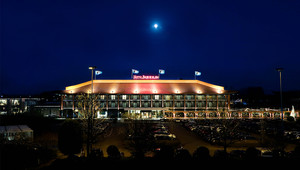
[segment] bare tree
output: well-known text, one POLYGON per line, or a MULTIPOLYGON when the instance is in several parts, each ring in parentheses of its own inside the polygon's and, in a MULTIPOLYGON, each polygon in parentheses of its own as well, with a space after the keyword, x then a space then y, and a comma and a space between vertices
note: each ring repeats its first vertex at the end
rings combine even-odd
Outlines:
POLYGON ((227 148, 238 140, 239 140, 235 135, 238 130, 239 124, 239 122, 234 120, 230 120, 222 119, 221 121, 220 127, 217 128, 217 131, 219 135, 220 140, 220 144, 223 145, 224 149, 224 152, 227 153, 227 148))
POLYGON ((98 127, 100 122, 101 124, 102 120, 98 120, 96 119, 98 111, 99 112, 101 113, 102 109, 100 104, 99 95, 95 94, 90 94, 82 93, 84 94, 77 95, 76 98, 78 110, 78 118, 81 118, 84 130, 87 137, 86 142, 86 143, 87 156, 89 156, 92 150, 92 145, 95 141, 96 137, 100 134, 98 127))

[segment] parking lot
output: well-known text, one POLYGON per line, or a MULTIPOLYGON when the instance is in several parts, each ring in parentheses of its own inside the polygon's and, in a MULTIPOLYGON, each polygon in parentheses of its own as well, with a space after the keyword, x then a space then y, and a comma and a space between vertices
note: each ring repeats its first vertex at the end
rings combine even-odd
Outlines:
MULTIPOLYGON (((213 135, 212 133, 216 131, 215 127, 206 132, 207 127, 202 127, 205 125, 198 126, 198 131, 190 129, 192 124, 172 121, 164 122, 148 122, 135 122, 135 124, 129 123, 119 123, 111 124, 111 126, 106 133, 99 141, 94 147, 99 148, 104 151, 104 156, 106 156, 106 148, 110 145, 114 145, 118 147, 125 157, 129 157, 136 150, 135 146, 138 141, 139 143, 139 138, 147 141, 147 143, 152 146, 146 146, 145 142, 142 147, 146 147, 149 149, 145 156, 153 156, 153 152, 155 151, 155 147, 159 147, 162 142, 171 144, 177 147, 181 147, 186 149, 192 154, 198 147, 203 146, 208 148, 212 157, 216 151, 225 149, 223 146, 216 142, 208 141, 208 137, 213 135), (150 149, 149 147, 154 147, 150 149), (133 140, 135 143, 132 143, 133 140)), ((259 144, 258 140, 246 133, 236 133, 237 140, 235 140, 233 144, 229 145, 226 152, 230 152, 233 150, 246 150, 250 146, 254 146, 258 148, 259 144)))

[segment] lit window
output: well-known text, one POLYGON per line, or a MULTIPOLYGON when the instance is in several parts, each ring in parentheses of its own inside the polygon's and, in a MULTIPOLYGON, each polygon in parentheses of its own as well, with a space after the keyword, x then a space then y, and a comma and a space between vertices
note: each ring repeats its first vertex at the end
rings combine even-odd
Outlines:
POLYGON ((115 100, 116 98, 116 96, 115 95, 111 95, 111 100, 115 100))
POLYGON ((155 100, 158 100, 159 99, 159 95, 154 95, 155 100))
POLYGON ((1 106, 6 105, 7 105, 7 100, 5 99, 0 99, 0 104, 1 106))
POLYGON ((100 95, 100 99, 103 100, 105 99, 105 95, 100 95))
POLYGON ((122 99, 125 100, 126 100, 127 96, 126 95, 122 95, 122 99))

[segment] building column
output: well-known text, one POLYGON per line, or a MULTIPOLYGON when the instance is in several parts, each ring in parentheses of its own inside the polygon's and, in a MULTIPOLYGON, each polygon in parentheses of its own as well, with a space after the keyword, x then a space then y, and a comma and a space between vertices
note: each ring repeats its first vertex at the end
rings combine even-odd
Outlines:
POLYGON ((75 95, 72 95, 72 108, 74 114, 75 106, 75 95))
POLYGON ((142 106, 141 101, 141 95, 139 95, 139 107, 141 107, 142 106))
POLYGON ((206 94, 205 97, 206 103, 205 110, 207 110, 208 109, 207 96, 206 94))
POLYGON ((62 94, 61 97, 61 102, 60 113, 60 117, 64 116, 63 115, 64 105, 65 94, 62 94))
MULTIPOLYGON (((121 95, 116 95, 117 97, 117 104, 118 110, 118 112, 120 107, 119 106, 119 96, 121 95)), ((118 114, 119 116, 119 111, 118 114)))
POLYGON ((128 99, 129 103, 128 107, 130 108, 131 106, 130 101, 130 97, 131 97, 128 93, 128 99))
POLYGON ((106 95, 106 109, 108 113, 108 99, 109 95, 106 95))
POLYGON ((216 103, 217 101, 216 109, 218 112, 218 95, 216 95, 216 103))
POLYGON ((227 105, 229 111, 230 109, 230 95, 228 93, 227 98, 227 99, 228 107, 227 105))

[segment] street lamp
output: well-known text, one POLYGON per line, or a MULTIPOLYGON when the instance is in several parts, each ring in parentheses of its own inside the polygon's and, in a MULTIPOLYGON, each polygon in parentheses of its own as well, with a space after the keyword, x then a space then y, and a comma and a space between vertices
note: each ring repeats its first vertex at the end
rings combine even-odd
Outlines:
POLYGON ((282 91, 282 74, 283 68, 277 68, 275 69, 279 72, 280 80, 280 97, 281 111, 281 118, 283 121, 284 116, 283 115, 283 106, 282 91))
POLYGON ((93 75, 94 71, 96 68, 96 66, 89 66, 89 70, 91 70, 91 90, 90 101, 91 107, 92 109, 90 113, 88 113, 88 127, 87 132, 88 130, 87 137, 87 156, 90 156, 90 150, 92 149, 91 146, 92 148, 91 142, 92 126, 92 121, 94 113, 94 109, 93 102, 94 102, 92 97, 93 91, 93 78, 94 80, 93 75))
POLYGON ((93 75, 94 71, 96 68, 96 66, 89 66, 89 68, 91 71, 91 94, 93 94, 93 78, 94 80, 93 75))

